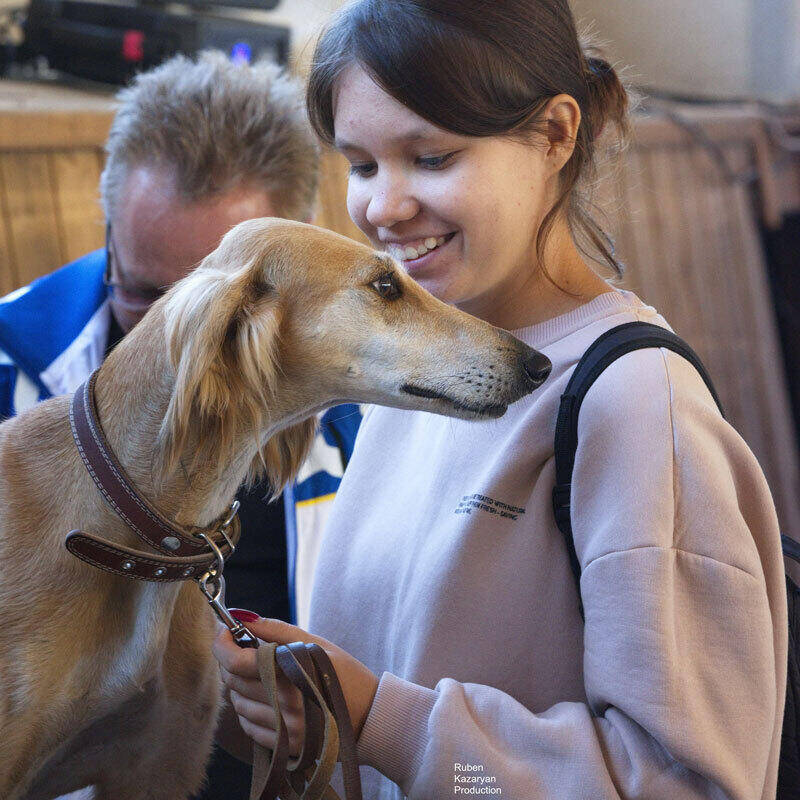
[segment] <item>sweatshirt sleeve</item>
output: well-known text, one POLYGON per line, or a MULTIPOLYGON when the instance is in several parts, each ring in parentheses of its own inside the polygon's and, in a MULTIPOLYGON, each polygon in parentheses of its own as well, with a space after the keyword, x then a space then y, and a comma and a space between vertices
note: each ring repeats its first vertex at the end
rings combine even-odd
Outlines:
POLYGON ((359 741, 360 759, 398 783, 411 800, 494 795, 515 800, 634 798, 727 798, 747 800, 774 796, 785 687, 786 651, 786 612, 777 521, 771 496, 756 460, 739 436, 720 416, 698 373, 683 359, 670 351, 653 349, 628 354, 604 371, 582 406, 572 492, 572 520, 577 553, 582 565, 581 591, 585 610, 584 680, 587 703, 563 702, 536 714, 496 688, 442 679, 430 690, 385 672, 359 741))

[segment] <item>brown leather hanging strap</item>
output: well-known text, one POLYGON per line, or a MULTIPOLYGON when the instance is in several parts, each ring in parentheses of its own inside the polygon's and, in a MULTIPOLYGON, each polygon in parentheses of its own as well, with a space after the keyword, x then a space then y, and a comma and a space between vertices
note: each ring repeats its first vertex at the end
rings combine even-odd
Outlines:
POLYGON ((343 692, 334 668, 326 652, 318 644, 307 644, 307 648, 321 678, 321 687, 329 707, 332 709, 339 728, 340 744, 339 759, 342 763, 342 769, 346 800, 360 800, 362 791, 358 763, 355 736, 343 692))
POLYGON ((259 673, 271 704, 275 711, 279 732, 285 728, 276 693, 276 669, 280 669, 303 694, 306 725, 306 736, 301 754, 294 764, 277 762, 274 753, 254 744, 254 766, 250 800, 340 800, 329 783, 337 762, 341 759, 346 800, 362 800, 362 793, 356 753, 355 738, 341 687, 330 659, 318 645, 297 642, 289 645, 262 647, 258 650, 259 673), (312 704, 322 713, 323 727, 320 746, 318 715, 309 723, 309 708, 312 704))
POLYGON ((266 691, 270 703, 276 712, 277 726, 277 738, 276 747, 272 752, 254 742, 254 756, 250 800, 273 800, 278 797, 285 781, 285 775, 288 759, 288 734, 279 708, 275 667, 275 652, 277 644, 262 642, 257 651, 257 662, 262 683, 266 691))
MULTIPOLYGON (((303 689, 308 688, 311 696, 324 715, 323 743, 318 762, 308 786, 299 793, 289 781, 286 764, 275 763, 275 753, 254 743, 254 756, 253 777, 250 800, 275 800, 279 797, 283 800, 322 800, 336 764, 339 743, 336 723, 318 688, 305 674, 303 689)), ((279 732, 284 726, 276 689, 277 680, 276 675, 277 666, 276 653, 278 647, 271 645, 267 652, 263 645, 258 649, 258 664, 262 682, 275 713, 279 732)))
MULTIPOLYGON (((300 756, 295 767, 289 766, 289 781, 296 791, 301 792, 313 774, 313 769, 321 751, 323 740, 323 712, 318 706, 312 692, 300 690, 310 702, 304 702, 305 738, 300 756)), ((303 672, 311 678, 315 684, 319 686, 319 678, 314 664, 303 642, 297 642, 287 645, 302 669, 297 669, 297 665, 289 659, 283 659, 280 663, 281 668, 293 684, 299 687, 303 681, 303 672)))
POLYGON ((298 642, 294 648, 287 645, 276 648, 276 662, 287 677, 304 694, 304 706, 310 701, 322 710, 324 725, 322 747, 319 757, 319 764, 309 779, 301 797, 316 798, 324 797, 336 764, 340 745, 340 740, 335 712, 327 706, 316 669, 312 664, 310 672, 300 665, 297 655, 301 649, 307 652, 311 646, 298 642))

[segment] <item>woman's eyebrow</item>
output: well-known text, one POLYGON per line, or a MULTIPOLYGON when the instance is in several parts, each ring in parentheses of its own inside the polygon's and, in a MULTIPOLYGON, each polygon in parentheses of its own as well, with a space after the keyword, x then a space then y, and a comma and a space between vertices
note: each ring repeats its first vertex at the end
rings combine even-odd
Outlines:
MULTIPOLYGON (((404 133, 394 136, 386 136, 383 141, 393 144, 401 143, 412 143, 429 139, 437 133, 434 131, 423 129, 414 129, 404 133)), ((336 137, 334 140, 334 147, 338 150, 365 150, 358 145, 336 137)))

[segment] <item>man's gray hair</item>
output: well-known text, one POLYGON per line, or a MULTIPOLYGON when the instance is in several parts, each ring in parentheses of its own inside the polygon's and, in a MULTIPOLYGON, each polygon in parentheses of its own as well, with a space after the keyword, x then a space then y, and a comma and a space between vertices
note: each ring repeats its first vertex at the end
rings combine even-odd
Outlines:
POLYGON ((299 84, 274 64, 266 61, 251 65, 234 63, 219 51, 204 51, 194 60, 178 54, 153 70, 138 75, 131 84, 116 95, 119 104, 106 145, 107 161, 101 177, 101 198, 107 221, 112 219, 130 167, 155 166, 174 170, 179 194, 188 201, 205 198, 243 183, 262 187, 269 193, 279 215, 301 220, 312 215, 317 186, 319 153, 315 137, 309 125, 299 84))

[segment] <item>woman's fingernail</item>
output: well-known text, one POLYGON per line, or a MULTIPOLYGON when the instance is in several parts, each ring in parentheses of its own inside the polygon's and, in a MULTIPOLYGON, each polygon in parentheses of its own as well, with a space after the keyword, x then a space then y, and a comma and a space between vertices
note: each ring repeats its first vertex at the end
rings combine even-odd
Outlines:
POLYGON ((249 610, 237 608, 229 608, 228 610, 232 617, 243 623, 254 622, 258 621, 260 618, 258 614, 249 610))

